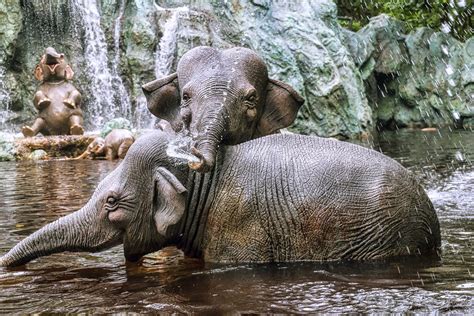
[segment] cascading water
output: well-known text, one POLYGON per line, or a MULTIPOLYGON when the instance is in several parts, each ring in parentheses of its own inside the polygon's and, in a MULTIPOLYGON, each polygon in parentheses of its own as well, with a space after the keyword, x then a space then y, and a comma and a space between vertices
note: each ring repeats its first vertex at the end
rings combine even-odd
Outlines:
POLYGON ((6 72, 3 66, 0 66, 0 128, 1 130, 5 130, 6 128, 5 124, 10 114, 9 108, 10 104, 10 96, 8 91, 5 85, 5 78, 6 72))
POLYGON ((119 102, 119 106, 121 115, 125 117, 129 117, 131 110, 131 105, 129 96, 127 91, 124 86, 122 79, 119 72, 120 56, 120 39, 122 23, 122 20, 125 8, 125 0, 120 0, 119 12, 114 24, 114 57, 112 65, 112 78, 113 86, 117 88, 116 93, 116 101, 119 102))
POLYGON ((89 121, 98 127, 107 120, 112 118, 111 114, 119 109, 113 103, 113 95, 111 75, 108 65, 107 50, 105 37, 100 24, 100 16, 95 0, 73 0, 73 7, 76 11, 77 15, 80 19, 80 23, 84 32, 84 41, 85 47, 84 52, 84 56, 86 64, 86 75, 90 84, 88 88, 90 101, 88 111, 90 116, 89 121))
MULTIPOLYGON (((122 81, 118 73, 118 64, 119 58, 114 58, 114 67, 110 71, 107 53, 107 48, 105 36, 100 23, 100 15, 96 0, 73 0, 73 8, 77 13, 79 19, 79 23, 83 32, 85 48, 84 51, 84 57, 86 65, 86 74, 89 83, 88 92, 90 97, 88 111, 91 117, 87 120, 95 127, 98 127, 107 121, 117 116, 127 117, 130 107, 130 102, 122 81)), ((118 47, 120 32, 120 21, 124 5, 122 2, 121 10, 117 19, 115 28, 118 34, 114 39, 118 47)), ((120 54, 117 48, 115 52, 116 56, 120 54)))
MULTIPOLYGON (((176 56, 177 44, 177 37, 179 25, 179 18, 182 13, 187 14, 190 10, 186 7, 181 7, 170 9, 161 7, 156 5, 157 10, 162 14, 162 17, 167 17, 162 25, 161 23, 162 36, 155 52, 155 76, 159 78, 170 74, 176 56)), ((166 152, 168 156, 186 160, 192 162, 199 162, 198 158, 189 154, 189 149, 191 142, 191 137, 187 136, 179 136, 173 141, 169 143, 166 152)))
POLYGON ((157 78, 162 77, 170 73, 176 53, 177 43, 177 38, 179 23, 179 15, 182 13, 188 13, 189 9, 186 7, 180 7, 172 9, 166 9, 156 5, 157 10, 163 13, 171 12, 171 15, 162 26, 162 36, 156 50, 155 57, 155 74, 157 78))
POLYGON ((149 111, 147 106, 147 102, 145 96, 141 95, 136 98, 136 105, 133 118, 132 122, 133 121, 134 122, 137 129, 153 129, 155 125, 156 121, 156 118, 149 111))

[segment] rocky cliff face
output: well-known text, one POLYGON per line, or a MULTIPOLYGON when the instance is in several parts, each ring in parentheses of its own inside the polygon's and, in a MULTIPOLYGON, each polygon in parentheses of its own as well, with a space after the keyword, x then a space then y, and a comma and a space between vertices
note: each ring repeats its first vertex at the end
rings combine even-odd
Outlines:
POLYGON ((462 44, 447 34, 434 31, 428 28, 420 28, 408 34, 403 33, 403 23, 384 15, 372 18, 369 24, 357 33, 346 32, 346 42, 353 56, 358 62, 361 73, 366 83, 366 89, 369 102, 374 110, 374 117, 380 128, 390 128, 414 126, 418 127, 453 125, 457 127, 472 127, 472 120, 474 116, 473 69, 474 37, 462 44))
POLYGON ((404 33, 402 23, 385 16, 375 17, 365 28, 354 34, 337 25, 335 4, 328 0, 291 2, 262 0, 212 1, 208 3, 203 1, 105 0, 18 1, 8 0, 0 8, 0 124, 18 129, 18 125, 34 116, 32 98, 36 85, 32 72, 46 46, 52 46, 68 56, 76 74, 74 84, 83 92, 86 126, 92 130, 114 117, 128 117, 137 128, 152 126, 154 120, 147 111, 145 101, 140 88, 141 84, 174 71, 178 60, 187 50, 198 45, 210 45, 223 48, 238 45, 254 49, 266 60, 272 77, 289 83, 305 97, 306 102, 291 130, 307 134, 355 138, 373 131, 374 127, 389 128, 408 126, 435 126, 442 125, 471 126, 474 115, 473 101, 474 87, 473 69, 474 45, 472 38, 464 44, 456 41, 448 35, 423 28, 409 34, 404 33))

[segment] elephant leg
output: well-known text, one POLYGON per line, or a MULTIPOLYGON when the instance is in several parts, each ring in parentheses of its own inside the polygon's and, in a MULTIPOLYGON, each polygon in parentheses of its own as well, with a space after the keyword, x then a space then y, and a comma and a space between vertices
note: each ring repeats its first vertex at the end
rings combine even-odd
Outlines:
POLYGON ((69 93, 68 97, 63 100, 63 104, 65 104, 68 108, 73 109, 75 109, 79 107, 81 102, 81 94, 76 90, 74 90, 69 93))
POLYGON ((51 101, 43 91, 40 90, 35 93, 33 102, 36 109, 41 110, 47 108, 51 103, 51 101))
POLYGON ((73 135, 82 135, 84 134, 84 130, 82 126, 83 122, 83 120, 81 116, 77 115, 71 115, 69 119, 70 127, 70 134, 73 135))
POLYGON ((128 150, 133 143, 133 140, 128 139, 123 142, 122 143, 119 147, 118 152, 118 158, 120 159, 124 159, 125 156, 128 151, 128 150))
POLYGON ((106 152, 105 158, 108 160, 112 160, 116 159, 117 155, 117 154, 114 150, 113 148, 109 147, 107 147, 106 152))
POLYGON ((37 118, 34 122, 32 126, 23 126, 22 128, 22 132, 25 137, 32 137, 36 135, 37 133, 46 128, 46 122, 41 118, 37 118))

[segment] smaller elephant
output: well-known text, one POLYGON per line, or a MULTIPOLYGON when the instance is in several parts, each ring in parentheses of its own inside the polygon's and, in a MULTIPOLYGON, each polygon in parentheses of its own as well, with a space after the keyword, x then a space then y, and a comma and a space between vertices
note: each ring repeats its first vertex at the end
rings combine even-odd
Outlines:
POLYGON ((83 114, 80 107, 81 103, 81 93, 69 82, 73 77, 74 73, 71 68, 67 63, 63 54, 58 54, 54 48, 48 47, 34 71, 35 78, 41 82, 38 90, 35 94, 33 102, 35 107, 39 112, 37 117, 32 126, 22 126, 22 132, 25 137, 32 137, 39 133, 46 135, 81 135, 84 133, 83 124, 83 114))
POLYGON ((113 129, 105 138, 98 137, 87 147, 86 151, 79 156, 73 159, 85 159, 89 158, 92 159, 100 157, 104 157, 108 160, 123 159, 125 156, 128 150, 135 140, 133 134, 129 131, 125 129, 113 129))
POLYGON ((269 77, 266 63, 255 51, 242 47, 235 47, 223 50, 205 46, 199 46, 188 51, 178 61, 177 72, 144 84, 142 88, 146 98, 149 111, 158 118, 168 121, 175 131, 187 134, 192 137, 193 142, 188 156, 193 158, 189 160, 190 168, 202 173, 210 172, 214 165, 218 148, 222 145, 235 145, 254 139, 279 132, 293 123, 304 100, 290 85, 269 77))

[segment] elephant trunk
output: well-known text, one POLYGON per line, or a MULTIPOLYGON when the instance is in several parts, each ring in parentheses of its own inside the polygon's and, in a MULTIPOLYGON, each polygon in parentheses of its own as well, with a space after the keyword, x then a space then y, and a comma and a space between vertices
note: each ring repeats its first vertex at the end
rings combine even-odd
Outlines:
POLYGON ((61 59, 62 55, 62 54, 57 53, 55 49, 51 47, 49 47, 46 49, 45 56, 46 58, 45 63, 49 65, 53 64, 57 64, 60 57, 61 59))
POLYGON ((61 218, 45 226, 23 240, 19 243, 0 259, 0 266, 17 266, 22 265, 36 258, 64 251, 88 251, 93 252, 108 248, 121 243, 121 233, 99 225, 94 218, 97 218, 94 211, 89 208, 82 208, 82 209, 67 216, 61 218))
POLYGON ((225 117, 224 108, 221 104, 221 110, 213 113, 208 113, 205 121, 203 125, 204 126, 203 131, 198 134, 205 136, 197 140, 191 150, 191 153, 199 159, 199 162, 189 162, 189 167, 193 170, 203 173, 210 171, 213 167, 215 163, 216 155, 219 143, 222 141, 225 128, 225 117))

